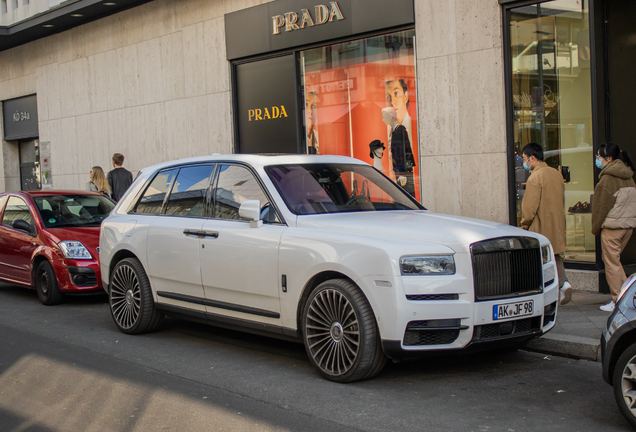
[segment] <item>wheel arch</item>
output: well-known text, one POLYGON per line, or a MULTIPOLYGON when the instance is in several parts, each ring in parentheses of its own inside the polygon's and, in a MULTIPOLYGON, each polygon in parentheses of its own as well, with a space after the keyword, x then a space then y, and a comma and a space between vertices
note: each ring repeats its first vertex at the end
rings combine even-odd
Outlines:
POLYGON ((132 258, 139 259, 133 252, 127 249, 121 249, 115 253, 109 263, 107 278, 108 282, 108 287, 110 286, 110 282, 111 275, 115 267, 118 263, 124 259, 128 258, 132 258))
MULTIPOLYGON (((51 260, 46 256, 41 254, 35 256, 32 262, 31 277, 31 284, 35 289, 36 283, 36 273, 39 266, 43 261, 48 261, 50 264, 51 260)), ((57 279, 57 273, 55 276, 56 276, 57 279)))
MULTIPOLYGON (((316 274, 306 283, 300 296, 297 307, 297 325, 298 333, 302 338, 302 317, 305 304, 314 288, 326 281, 336 279, 345 279, 356 285, 369 304, 370 303, 365 293, 355 281, 345 274, 334 270, 325 270, 316 274)), ((372 313, 375 315, 375 311, 371 308, 372 313)))

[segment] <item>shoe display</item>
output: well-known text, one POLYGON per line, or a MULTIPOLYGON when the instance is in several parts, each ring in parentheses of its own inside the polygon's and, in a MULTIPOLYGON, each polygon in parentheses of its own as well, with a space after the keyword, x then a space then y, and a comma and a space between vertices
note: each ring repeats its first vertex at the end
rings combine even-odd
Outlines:
POLYGON ((615 304, 613 300, 611 301, 605 305, 600 306, 599 309, 606 312, 613 312, 615 305, 615 304))
POLYGON ((559 298, 560 302, 559 303, 561 306, 566 304, 570 302, 572 298, 572 294, 573 290, 570 283, 566 281, 563 285, 559 290, 559 298))
POLYGON ((591 213, 591 206, 590 204, 586 202, 582 203, 579 201, 578 203, 568 209, 569 214, 570 213, 591 213))

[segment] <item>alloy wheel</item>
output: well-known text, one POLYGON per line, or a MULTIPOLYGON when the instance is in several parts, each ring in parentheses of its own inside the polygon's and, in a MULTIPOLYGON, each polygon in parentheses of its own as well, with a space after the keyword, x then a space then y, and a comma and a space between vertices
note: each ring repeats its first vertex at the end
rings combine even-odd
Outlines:
POLYGON ((340 292, 333 289, 327 289, 317 294, 309 304, 305 322, 308 351, 321 370, 330 375, 337 376, 344 374, 353 366, 360 352, 360 329, 357 316, 351 302, 340 292))
POLYGON ((119 326, 125 329, 129 329, 133 327, 139 318, 141 306, 141 291, 139 281, 136 272, 130 265, 125 264, 118 266, 113 275, 110 292, 110 299, 113 315, 119 326))
POLYGON ((636 418, 636 356, 634 356, 628 362, 623 370, 621 385, 622 394, 626 407, 630 410, 632 415, 636 418))

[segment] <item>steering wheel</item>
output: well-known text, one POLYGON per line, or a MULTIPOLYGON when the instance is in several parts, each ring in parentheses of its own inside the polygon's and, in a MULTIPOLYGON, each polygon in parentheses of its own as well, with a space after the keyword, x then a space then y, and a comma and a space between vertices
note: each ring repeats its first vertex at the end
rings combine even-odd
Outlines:
POLYGON ((371 203, 370 199, 365 195, 358 195, 351 197, 345 204, 346 206, 354 204, 360 202, 367 203, 371 203))

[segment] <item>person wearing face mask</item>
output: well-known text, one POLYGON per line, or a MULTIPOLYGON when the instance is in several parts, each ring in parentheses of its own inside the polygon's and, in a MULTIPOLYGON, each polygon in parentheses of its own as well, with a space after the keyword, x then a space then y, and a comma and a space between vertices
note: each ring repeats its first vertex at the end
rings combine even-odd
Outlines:
POLYGON ((566 251, 565 217, 564 208, 564 195, 565 189, 562 175, 555 169, 547 165, 544 161, 543 147, 536 143, 529 143, 522 149, 523 167, 532 173, 526 183, 526 188, 522 203, 521 216, 521 227, 530 231, 541 234, 548 238, 551 244, 556 263, 560 290, 559 291, 560 304, 564 305, 571 300, 572 288, 567 278, 561 254, 566 251))
POLYGON ((632 235, 633 230, 636 226, 636 185, 633 179, 634 171, 634 166, 627 152, 622 150, 614 143, 608 143, 600 146, 596 157, 595 164, 601 171, 599 175, 599 181, 595 188, 592 210, 592 234, 601 236, 602 259, 605 265, 606 278, 611 291, 612 299, 609 303, 600 307, 602 311, 613 312, 621 286, 627 278, 620 260, 621 254, 632 235))

